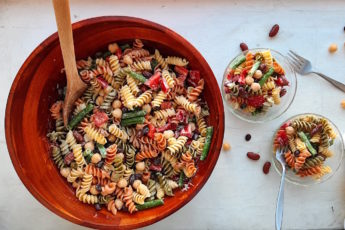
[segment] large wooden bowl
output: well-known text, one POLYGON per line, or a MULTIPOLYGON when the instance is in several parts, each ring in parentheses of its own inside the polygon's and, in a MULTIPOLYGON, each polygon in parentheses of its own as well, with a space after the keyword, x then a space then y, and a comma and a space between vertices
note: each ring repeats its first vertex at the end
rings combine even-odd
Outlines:
POLYGON ((49 37, 36 48, 21 67, 13 83, 7 102, 5 124, 8 149, 15 169, 21 180, 36 199, 53 212, 66 219, 81 225, 97 228, 112 228, 116 227, 122 229, 143 227, 160 220, 176 211, 192 199, 205 184, 212 172, 218 159, 222 143, 224 131, 224 111, 219 87, 211 69, 203 57, 192 45, 179 35, 163 26, 142 19, 126 17, 98 17, 75 23, 73 29, 76 55, 77 59, 84 58, 101 50, 106 50, 107 44, 116 41, 129 41, 140 37, 149 48, 157 47, 164 55, 177 55, 185 57, 189 60, 191 68, 200 70, 202 76, 205 80, 205 98, 210 108, 210 124, 214 126, 214 134, 209 154, 206 161, 200 163, 197 174, 191 182, 195 185, 186 192, 177 191, 174 197, 165 199, 165 205, 152 209, 138 212, 132 215, 121 212, 114 216, 105 210, 96 213, 94 206, 82 204, 75 196, 74 190, 59 173, 50 156, 48 142, 46 136, 47 132, 52 124, 50 117, 49 108, 57 98, 57 84, 66 85, 65 78, 61 71, 63 64, 57 32, 49 37))

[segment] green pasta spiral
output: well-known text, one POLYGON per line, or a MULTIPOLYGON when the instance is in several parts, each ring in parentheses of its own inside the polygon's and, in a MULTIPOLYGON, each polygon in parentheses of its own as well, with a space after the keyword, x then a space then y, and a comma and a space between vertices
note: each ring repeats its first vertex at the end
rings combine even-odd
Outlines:
POLYGON ((323 156, 319 155, 313 158, 307 158, 303 166, 303 169, 313 168, 314 167, 322 164, 324 161, 325 160, 323 156))
POLYGON ((292 126, 295 130, 302 131, 310 132, 315 126, 315 124, 313 123, 307 122, 299 119, 292 121, 292 126))
POLYGON ((60 147, 54 146, 52 146, 52 157, 54 161, 58 167, 59 168, 65 167, 64 159, 63 158, 61 154, 61 152, 59 148, 60 147))
POLYGON ((160 173, 157 173, 158 181, 160 185, 163 189, 165 194, 169 196, 173 196, 174 195, 172 189, 168 183, 166 177, 160 173))

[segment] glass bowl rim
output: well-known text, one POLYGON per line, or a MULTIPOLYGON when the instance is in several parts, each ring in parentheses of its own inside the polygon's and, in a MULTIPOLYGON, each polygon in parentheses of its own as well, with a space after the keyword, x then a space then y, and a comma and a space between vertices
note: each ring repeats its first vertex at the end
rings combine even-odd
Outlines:
POLYGON ((275 50, 270 48, 252 48, 254 49, 249 49, 246 51, 238 53, 234 58, 230 60, 230 61, 226 67, 223 75, 223 79, 221 85, 221 92, 224 104, 227 109, 228 110, 235 116, 240 119, 247 122, 255 124, 260 124, 274 120, 280 117, 281 116, 289 109, 293 102, 295 98, 297 91, 298 84, 296 72, 294 70, 286 57, 286 56, 275 50), (268 50, 273 51, 274 54, 278 54, 284 61, 286 65, 289 69, 291 72, 292 79, 294 79, 295 85, 294 83, 295 86, 292 93, 293 93, 291 100, 287 104, 286 108, 276 115, 270 117, 266 116, 266 119, 260 120, 256 120, 248 119, 236 113, 234 109, 229 105, 226 98, 226 94, 224 91, 224 87, 223 87, 229 67, 232 61, 236 59, 239 55, 244 54, 245 54, 250 51, 260 51, 262 50, 268 50))
MULTIPOLYGON (((290 180, 286 175, 284 180, 292 184, 303 187, 307 187, 322 183, 329 180, 339 169, 343 162, 345 154, 344 153, 345 148, 344 143, 344 138, 337 125, 332 121, 326 117, 322 115, 315 113, 300 113, 292 116, 287 119, 281 123, 279 127, 275 130, 270 147, 271 150, 274 142, 274 138, 282 125, 296 117, 303 116, 311 115, 327 119, 328 123, 329 121, 333 127, 338 135, 340 139, 341 148, 341 152, 338 153, 342 156, 340 156, 340 160, 338 164, 334 170, 332 167, 332 171, 331 173, 327 178, 323 180, 321 179, 317 180, 315 179, 313 183, 309 184, 305 184, 295 181, 290 180)), ((272 159, 273 165, 275 169, 279 176, 283 175, 282 174, 281 172, 278 168, 276 162, 277 162, 274 151, 271 151, 272 153, 273 154, 272 159)))

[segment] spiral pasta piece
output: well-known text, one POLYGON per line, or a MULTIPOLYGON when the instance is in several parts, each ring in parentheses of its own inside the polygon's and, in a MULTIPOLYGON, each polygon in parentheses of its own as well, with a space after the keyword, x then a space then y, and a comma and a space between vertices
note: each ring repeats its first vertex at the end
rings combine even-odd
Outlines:
POLYGON ((132 213, 136 211, 137 211, 137 209, 133 201, 133 190, 131 186, 124 188, 123 202, 124 200, 125 205, 130 213, 132 213))
POLYGON ((91 174, 85 173, 84 173, 81 184, 78 190, 79 190, 80 193, 84 194, 88 192, 90 190, 93 176, 91 174))
POLYGON ((287 164, 290 168, 294 169, 295 165, 295 158, 293 154, 292 154, 290 150, 288 151, 284 154, 285 160, 287 164))
POLYGON ((52 157, 54 161, 58 168, 66 167, 65 166, 64 160, 61 154, 61 152, 59 148, 60 147, 55 146, 51 146, 52 150, 52 157))
POLYGON ((151 71, 152 67, 151 66, 151 62, 149 61, 137 61, 139 62, 135 62, 131 65, 132 66, 130 67, 136 71, 142 71, 147 70, 151 71))
POLYGON ((314 175, 321 173, 321 166, 317 165, 319 166, 317 166, 310 168, 302 169, 297 172, 297 176, 298 175, 301 177, 309 176, 314 175))
POLYGON ((321 139, 321 137, 320 133, 318 133, 314 135, 313 134, 312 139, 311 137, 309 141, 312 143, 319 143, 321 139))
POLYGON ((160 106, 165 99, 167 98, 167 94, 162 91, 160 91, 156 96, 152 102, 151 101, 152 107, 160 107, 160 106))
POLYGON ((139 153, 135 156, 135 161, 138 162, 139 162, 145 159, 150 158, 154 158, 158 156, 158 152, 154 151, 143 151, 139 153))
POLYGON ((126 167, 123 163, 123 159, 120 157, 116 156, 114 160, 114 166, 115 168, 111 176, 111 180, 114 182, 118 182, 119 179, 123 178, 124 173, 126 169, 126 167))
POLYGON ((53 118, 53 119, 57 120, 62 117, 62 112, 61 114, 63 106, 63 101, 58 101, 56 102, 52 105, 50 109, 51 115, 53 118))
POLYGON ((137 98, 136 97, 135 104, 137 107, 141 107, 145 104, 147 104, 151 102, 152 98, 152 91, 150 90, 148 90, 143 93, 137 98))
POLYGON ((129 87, 130 86, 125 85, 121 88, 120 92, 121 98, 123 102, 124 106, 131 110, 132 110, 136 103, 135 97, 133 95, 129 87))
POLYGON ((271 67, 273 64, 273 58, 271 54, 270 50, 264 50, 266 51, 262 51, 261 53, 263 57, 265 64, 269 67, 271 67))
POLYGON ((166 81, 169 87, 169 88, 173 88, 175 85, 175 81, 170 74, 168 70, 163 70, 162 72, 162 76, 166 81))
POLYGON ((137 96, 138 95, 140 91, 138 87, 137 82, 130 76, 128 74, 126 78, 127 82, 127 83, 130 89, 134 96, 137 96))
POLYGON ((83 193, 79 192, 81 191, 79 190, 76 191, 76 196, 81 202, 89 204, 93 204, 98 203, 98 198, 97 196, 83 193))
POLYGON ((76 168, 78 169, 72 169, 70 173, 67 178, 67 180, 70 184, 71 183, 75 182, 78 178, 82 178, 84 174, 83 170, 80 168, 76 168))
POLYGON ((205 137, 206 135, 206 130, 207 126, 204 118, 202 117, 204 116, 201 116, 197 117, 197 121, 196 119, 197 123, 198 129, 201 135, 201 136, 205 137))
POLYGON ((191 103, 183 96, 178 96, 176 97, 175 98, 175 102, 179 105, 180 105, 186 110, 193 113, 197 116, 200 114, 201 110, 200 106, 199 106, 195 103, 191 103))
POLYGON ((78 166, 79 167, 83 167, 86 163, 86 162, 83 156, 82 151, 82 146, 79 144, 77 144, 73 146, 73 152, 74 158, 78 166))
POLYGON ((120 129, 116 124, 113 124, 109 126, 108 131, 115 136, 125 142, 125 140, 126 142, 128 138, 128 134, 125 131, 120 129))
POLYGON ((106 149, 106 155, 105 164, 110 165, 112 164, 115 158, 117 151, 117 146, 118 145, 114 144, 110 146, 106 149))
POLYGON ((187 97, 190 102, 192 102, 196 101, 203 90, 204 88, 204 79, 200 79, 202 80, 199 80, 198 85, 196 87, 192 88, 192 89, 189 93, 187 97))
POLYGON ((310 157, 311 155, 308 150, 305 149, 305 150, 300 153, 298 157, 296 157, 296 159, 294 167, 297 171, 301 169, 304 164, 306 160, 306 158, 310 157))
POLYGON ((305 163, 302 168, 303 169, 310 168, 323 164, 323 163, 325 159, 323 156, 319 155, 318 156, 311 158, 306 159, 305 163))
POLYGON ((273 64, 274 72, 279 73, 277 74, 284 75, 285 74, 284 69, 279 65, 280 64, 274 61, 273 64))
POLYGON ((181 155, 181 162, 183 165, 183 171, 186 177, 190 178, 196 173, 197 169, 196 169, 194 161, 190 152, 188 150, 187 152, 181 155))
POLYGON ((165 60, 157 49, 156 48, 155 53, 154 55, 156 60, 157 60, 158 64, 162 69, 166 69, 167 67, 167 62, 166 64, 165 60))
POLYGON ((102 180, 106 180, 110 179, 110 174, 104 170, 101 169, 91 164, 88 164, 85 168, 85 173, 90 174, 95 178, 96 178, 99 183, 102 180))
POLYGON ((296 148, 301 152, 306 150, 306 145, 300 138, 296 138, 295 140, 296 148))
POLYGON ((114 100, 115 99, 117 94, 115 90, 112 90, 111 92, 106 95, 100 107, 102 110, 106 111, 110 111, 111 109, 111 104, 114 100))
POLYGON ((273 90, 276 86, 275 87, 275 83, 272 79, 272 81, 268 81, 262 86, 262 90, 264 91, 268 91, 273 90))
POLYGON ((296 151, 297 150, 295 141, 293 136, 288 136, 288 144, 290 149, 292 153, 295 153, 296 151))
POLYGON ((165 149, 167 144, 167 142, 163 134, 161 133, 155 133, 154 136, 154 140, 156 143, 156 144, 158 151, 161 151, 165 149))
POLYGON ((139 194, 144 196, 144 199, 151 196, 150 192, 147 186, 142 183, 141 182, 137 188, 137 191, 139 194))
POLYGON ((272 98, 274 102, 275 105, 276 103, 276 105, 280 104, 280 94, 281 88, 279 87, 275 88, 272 90, 272 98))
POLYGON ((185 59, 179 58, 181 57, 172 56, 168 56, 165 60, 166 63, 171 65, 180 66, 184 66, 188 65, 189 62, 185 59))
POLYGON ((254 64, 254 57, 253 53, 249 52, 248 52, 245 57, 246 58, 245 63, 245 69, 248 71, 251 69, 254 64))
POLYGON ((168 118, 176 115, 175 109, 174 108, 170 108, 168 109, 155 111, 154 113, 154 117, 157 119, 166 119, 164 120, 168 119, 168 118))
POLYGON ((157 173, 158 181, 161 187, 162 189, 163 187, 164 193, 165 195, 172 196, 174 195, 172 189, 168 183, 166 177, 160 173, 157 173))
POLYGON ((114 215, 118 214, 117 213, 117 210, 115 206, 115 202, 116 201, 112 200, 108 202, 107 206, 107 210, 109 211, 114 215))
POLYGON ((180 152, 183 148, 188 139, 188 137, 184 136, 179 136, 176 141, 175 141, 171 144, 169 144, 169 141, 170 137, 168 140, 168 145, 167 149, 169 150, 171 154, 174 154, 180 152))
POLYGON ((100 132, 95 129, 90 125, 86 127, 85 126, 84 131, 88 136, 89 137, 93 140, 102 145, 103 145, 108 142, 107 141, 105 137, 100 132))
POLYGON ((315 179, 320 179, 322 177, 326 174, 328 174, 332 172, 332 171, 331 167, 323 165, 322 165, 319 173, 314 176, 315 179))
POLYGON ((109 61, 110 67, 113 73, 113 75, 117 75, 120 70, 120 65, 118 57, 116 55, 112 55, 109 57, 109 61))

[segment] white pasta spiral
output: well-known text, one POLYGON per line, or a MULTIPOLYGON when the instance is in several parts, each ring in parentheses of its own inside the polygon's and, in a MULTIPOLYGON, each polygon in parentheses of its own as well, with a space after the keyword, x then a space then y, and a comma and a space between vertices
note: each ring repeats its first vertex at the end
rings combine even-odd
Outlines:
POLYGON ((194 113, 197 117, 200 114, 201 110, 200 105, 199 107, 196 103, 192 103, 188 101, 183 95, 175 97, 175 102, 180 105, 185 109, 190 112, 194 113))
POLYGON ((168 70, 163 70, 162 72, 162 76, 166 81, 169 87, 169 88, 173 88, 175 84, 175 82, 171 75, 170 74, 168 70))
POLYGON ((156 96, 152 102, 151 101, 152 107, 160 107, 160 106, 165 99, 166 99, 167 95, 167 94, 162 91, 160 91, 156 96))
POLYGON ((189 62, 185 59, 183 59, 179 57, 172 56, 168 56, 165 60, 166 63, 169 64, 179 66, 184 66, 188 65, 189 62))

